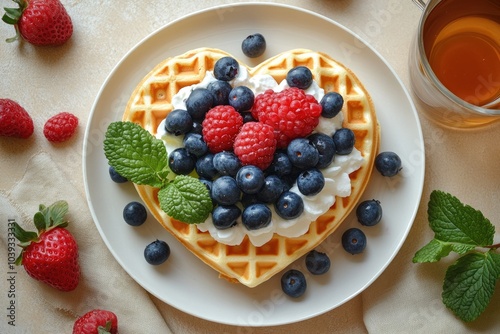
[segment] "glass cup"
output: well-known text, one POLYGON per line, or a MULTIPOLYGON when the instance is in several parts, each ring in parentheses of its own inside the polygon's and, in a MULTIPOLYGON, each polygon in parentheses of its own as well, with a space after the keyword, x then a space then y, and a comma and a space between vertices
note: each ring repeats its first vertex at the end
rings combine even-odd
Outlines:
POLYGON ((419 111, 428 118, 445 127, 463 129, 485 126, 500 119, 500 0, 430 0, 426 3, 422 0, 413 0, 423 11, 410 51, 409 62, 410 83, 419 111))

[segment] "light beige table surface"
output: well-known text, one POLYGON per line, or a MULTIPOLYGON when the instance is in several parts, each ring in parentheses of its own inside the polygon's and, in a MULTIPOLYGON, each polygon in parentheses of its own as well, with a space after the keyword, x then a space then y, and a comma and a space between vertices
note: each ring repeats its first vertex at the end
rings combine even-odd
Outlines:
MULTIPOLYGON (((421 118, 422 129, 425 141, 425 183, 420 208, 409 236, 399 253, 383 274, 361 294, 338 308, 312 319, 283 326, 261 328, 227 326, 200 319, 182 312, 149 295, 122 270, 103 243, 91 218, 85 197, 82 173, 82 150, 84 131, 93 102, 106 77, 126 52, 147 35, 173 20, 202 9, 232 3, 228 1, 98 1, 62 0, 73 20, 75 31, 69 43, 57 48, 36 48, 25 43, 0 44, 0 97, 17 100, 29 111, 35 122, 35 133, 28 141, 0 137, 0 246, 1 289, 0 294, 0 333, 35 333, 70 332, 76 317, 95 307, 112 309, 119 315, 121 333, 425 333, 500 333, 500 291, 496 292, 489 307, 479 320, 467 325, 455 318, 442 304, 440 297, 445 270, 451 259, 436 264, 416 265, 411 260, 415 252, 434 236, 427 223, 426 210, 430 191, 439 189, 452 193, 463 201, 480 210, 499 228, 500 202, 499 186, 500 124, 475 132, 460 132, 443 129, 421 118), (70 203, 72 230, 79 242, 83 272, 82 283, 75 292, 63 294, 30 279, 21 268, 17 268, 14 285, 6 284, 9 271, 6 253, 8 241, 7 222, 9 218, 25 222, 30 220, 39 203, 47 203, 61 195, 70 203), (65 110, 75 113, 81 121, 76 138, 60 145, 51 145, 42 135, 43 122, 52 114, 65 110), (13 299, 15 303, 15 326, 9 325, 9 304, 13 299), (8 296, 11 289, 15 296, 8 296)), ((421 11, 409 0, 306 0, 277 1, 319 13, 336 21, 358 34, 376 49, 394 69, 408 88, 407 60, 409 48, 421 11)), ((2 40, 13 35, 12 27, 0 25, 0 36, 2 40)), ((10 1, 0 0, 1 7, 10 6, 10 1)))

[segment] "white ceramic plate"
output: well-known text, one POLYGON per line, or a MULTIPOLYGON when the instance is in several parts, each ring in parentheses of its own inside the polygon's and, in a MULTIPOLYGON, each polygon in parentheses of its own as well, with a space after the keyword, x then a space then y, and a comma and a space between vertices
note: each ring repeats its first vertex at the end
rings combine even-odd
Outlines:
MULTIPOLYGON (((290 323, 310 318, 335 308, 354 297, 370 285, 385 269, 401 247, 412 225, 421 196, 424 176, 424 147, 419 121, 414 107, 403 85, 385 61, 371 48, 346 29, 333 21, 314 13, 284 5, 251 3, 227 6, 201 11, 171 23, 146 38, 127 54, 111 73, 97 96, 86 130, 83 167, 88 203, 99 232, 117 261, 145 289, 163 301, 183 311, 201 318, 221 323, 244 326, 270 326, 290 323), (374 172, 364 198, 381 200, 384 212, 383 221, 375 227, 363 228, 368 238, 368 246, 363 254, 355 256, 347 254, 339 244, 341 233, 350 226, 360 226, 352 213, 345 223, 319 247, 330 256, 332 263, 330 272, 321 276, 308 276, 302 258, 290 266, 301 270, 306 274, 308 285, 307 293, 297 300, 288 299, 281 291, 279 274, 260 286, 252 289, 219 279, 218 274, 189 252, 151 218, 141 227, 130 227, 123 222, 122 209, 128 202, 139 199, 131 184, 119 185, 110 180, 102 143, 107 126, 111 121, 120 120, 128 98, 136 85, 154 66, 166 57, 181 54, 190 49, 207 46, 223 49, 240 59, 248 59, 241 53, 240 44, 246 36, 259 31, 266 37, 268 46, 264 58, 294 48, 307 48, 327 53, 353 70, 370 92, 376 107, 382 131, 381 150, 393 150, 401 156, 404 166, 403 172, 394 179, 387 179, 374 172), (143 257, 143 248, 156 238, 167 240, 172 249, 171 256, 165 264, 157 267, 147 264, 143 257)), ((248 61, 252 67, 256 62, 248 61)))

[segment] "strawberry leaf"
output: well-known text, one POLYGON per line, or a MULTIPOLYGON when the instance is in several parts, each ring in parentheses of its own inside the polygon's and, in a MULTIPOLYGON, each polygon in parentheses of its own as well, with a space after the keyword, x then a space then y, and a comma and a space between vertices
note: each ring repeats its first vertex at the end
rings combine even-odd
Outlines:
POLYGON ((68 222, 64 220, 65 215, 68 213, 68 203, 65 201, 61 200, 54 203, 47 208, 46 212, 46 216, 50 226, 54 226, 63 227, 67 226, 68 222))
POLYGON ((14 223, 14 236, 22 243, 28 243, 38 238, 38 234, 36 232, 28 231, 24 230, 20 225, 15 222, 14 223))
POLYGON ((43 213, 39 211, 34 216, 34 223, 36 228, 39 233, 44 230, 46 229, 46 222, 45 217, 43 213))

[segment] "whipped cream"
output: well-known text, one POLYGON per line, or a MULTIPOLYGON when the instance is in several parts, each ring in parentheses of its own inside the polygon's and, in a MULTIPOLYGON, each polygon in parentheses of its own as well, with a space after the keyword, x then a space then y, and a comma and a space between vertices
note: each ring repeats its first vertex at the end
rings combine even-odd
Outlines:
MULTIPOLYGON (((351 190, 350 173, 360 168, 364 159, 356 148, 348 155, 336 155, 331 165, 321 170, 325 179, 325 185, 319 193, 313 196, 306 196, 300 193, 296 184, 289 190, 298 194, 304 202, 304 211, 299 217, 289 220, 281 218, 276 212, 273 205, 268 205, 272 213, 272 219, 269 225, 263 228, 255 230, 248 230, 241 221, 240 215, 235 226, 222 230, 216 228, 213 223, 211 215, 205 222, 197 225, 198 229, 203 232, 208 231, 216 241, 229 245, 239 245, 247 234, 251 243, 257 247, 261 246, 270 240, 274 233, 287 237, 297 237, 306 233, 311 223, 329 210, 336 200, 336 196, 343 197, 350 196, 351 190)), ((250 76, 246 67, 240 66, 237 77, 230 82, 233 87, 241 85, 247 86, 257 95, 269 89, 279 92, 289 87, 285 79, 279 85, 272 76, 266 74, 250 76)), ((193 89, 208 87, 209 83, 216 80, 212 72, 207 72, 206 76, 200 83, 180 89, 172 100, 173 109, 186 109, 185 102, 193 89)), ((183 136, 177 136, 167 133, 164 126, 164 120, 159 125, 157 131, 157 138, 162 139, 168 153, 182 146, 183 136)), ((330 119, 321 117, 315 131, 331 135, 338 129, 342 127, 343 113, 339 113, 336 117, 330 119)), ((324 95, 324 91, 314 80, 313 83, 305 92, 315 97, 318 102, 324 95)))

